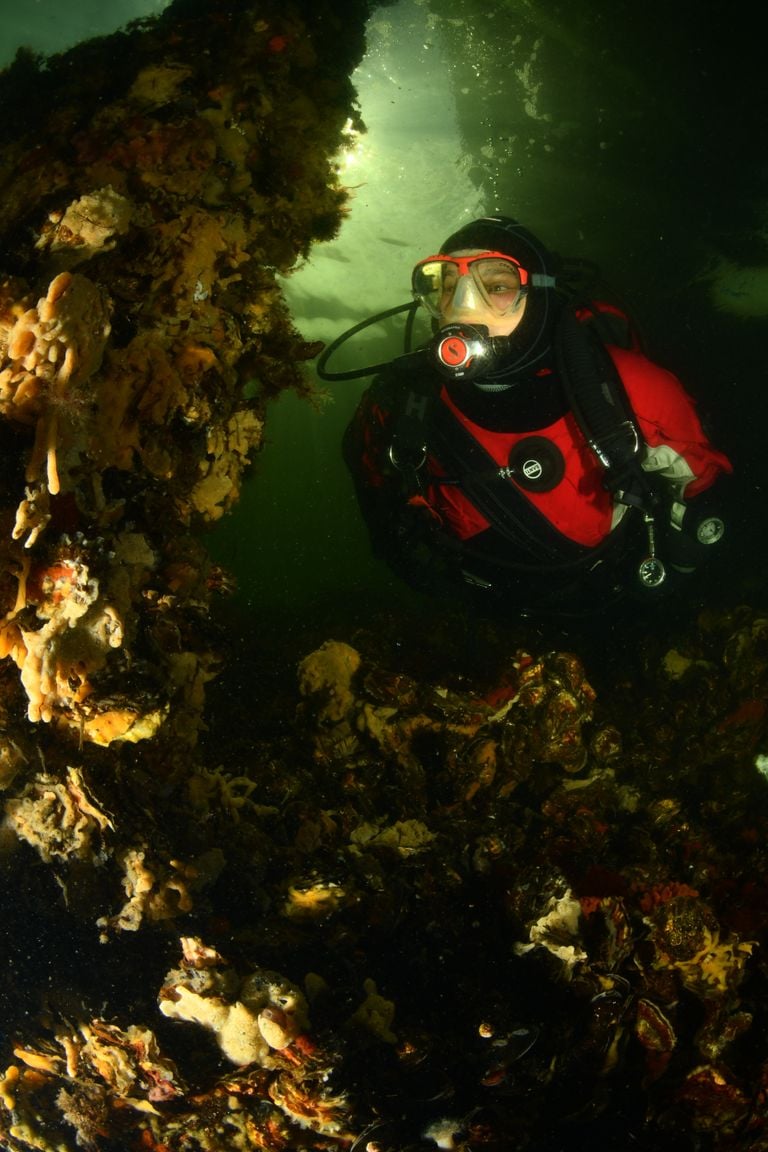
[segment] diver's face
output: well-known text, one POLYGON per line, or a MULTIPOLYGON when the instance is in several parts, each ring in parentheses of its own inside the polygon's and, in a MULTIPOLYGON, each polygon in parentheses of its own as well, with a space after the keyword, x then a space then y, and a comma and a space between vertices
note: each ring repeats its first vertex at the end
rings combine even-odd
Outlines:
POLYGON ((460 323, 479 324, 485 326, 491 336, 508 335, 518 327, 525 313, 526 295, 518 268, 513 261, 494 256, 483 256, 483 249, 471 249, 450 253, 447 262, 443 265, 438 308, 442 324, 460 323))

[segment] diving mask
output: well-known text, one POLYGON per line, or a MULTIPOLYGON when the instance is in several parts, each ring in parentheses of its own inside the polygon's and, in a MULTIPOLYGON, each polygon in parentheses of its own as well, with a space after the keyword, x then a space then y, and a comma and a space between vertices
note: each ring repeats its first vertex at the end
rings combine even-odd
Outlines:
POLYGON ((461 312, 487 312, 489 320, 503 320, 512 316, 520 305, 527 289, 529 278, 527 270, 511 257, 495 251, 482 251, 469 255, 450 254, 430 256, 415 265, 412 277, 413 296, 437 319, 441 320, 461 312))

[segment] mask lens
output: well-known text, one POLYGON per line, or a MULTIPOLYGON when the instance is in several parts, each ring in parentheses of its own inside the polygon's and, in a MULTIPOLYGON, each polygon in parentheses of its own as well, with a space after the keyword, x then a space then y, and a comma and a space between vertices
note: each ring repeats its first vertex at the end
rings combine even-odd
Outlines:
POLYGON ((458 279, 458 270, 456 265, 442 260, 428 260, 416 266, 413 276, 413 293, 432 315, 439 318, 441 314, 441 301, 446 293, 449 301, 458 279))
MULTIPOLYGON (((431 314, 439 319, 452 307, 458 306, 464 296, 479 296, 481 302, 495 316, 503 317, 511 313, 519 303, 521 292, 521 271, 513 261, 498 255, 488 256, 453 258, 445 257, 430 258, 417 265, 413 274, 412 284, 414 296, 424 305, 431 314), (471 285, 462 279, 466 276, 470 277, 471 285)), ((523 283, 526 277, 523 271, 523 283)))
POLYGON ((521 288, 521 281, 517 266, 511 262, 495 258, 481 259, 471 262, 470 271, 481 296, 494 313, 500 316, 508 315, 518 304, 521 288))

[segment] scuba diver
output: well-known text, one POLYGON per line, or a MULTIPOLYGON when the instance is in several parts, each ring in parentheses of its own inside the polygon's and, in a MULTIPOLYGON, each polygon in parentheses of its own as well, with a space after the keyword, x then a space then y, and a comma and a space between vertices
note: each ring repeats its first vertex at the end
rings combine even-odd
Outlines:
POLYGON ((495 215, 470 222, 449 237, 437 253, 418 261, 411 276, 414 299, 429 312, 434 336, 429 344, 380 366, 344 435, 343 450, 374 550, 402 579, 420 592, 449 594, 461 587, 487 603, 508 607, 524 615, 582 615, 628 599, 656 602, 717 551, 725 530, 714 482, 733 470, 729 459, 710 444, 692 400, 678 379, 643 355, 637 333, 621 308, 574 288, 567 265, 513 218, 495 215))

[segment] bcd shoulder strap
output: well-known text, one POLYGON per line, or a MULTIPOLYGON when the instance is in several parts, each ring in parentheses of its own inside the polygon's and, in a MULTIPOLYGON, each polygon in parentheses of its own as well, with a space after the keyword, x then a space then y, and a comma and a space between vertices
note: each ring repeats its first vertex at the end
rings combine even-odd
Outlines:
MULTIPOLYGON (((559 319, 555 339, 555 352, 558 371, 572 411, 581 431, 605 470, 605 486, 619 501, 644 507, 653 500, 653 494, 642 466, 645 444, 620 375, 592 319, 579 319, 572 307, 565 307, 559 319)), ((601 315, 595 311, 594 315, 599 320, 601 315)))

